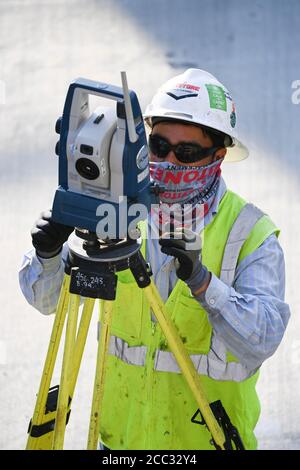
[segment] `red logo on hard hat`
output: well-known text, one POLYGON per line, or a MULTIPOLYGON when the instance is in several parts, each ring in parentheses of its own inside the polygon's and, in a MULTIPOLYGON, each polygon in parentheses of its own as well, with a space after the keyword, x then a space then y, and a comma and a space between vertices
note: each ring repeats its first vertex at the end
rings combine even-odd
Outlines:
POLYGON ((177 88, 185 89, 191 91, 197 91, 197 92, 201 89, 199 88, 201 87, 190 84, 184 83, 180 83, 176 85, 176 89, 177 88))

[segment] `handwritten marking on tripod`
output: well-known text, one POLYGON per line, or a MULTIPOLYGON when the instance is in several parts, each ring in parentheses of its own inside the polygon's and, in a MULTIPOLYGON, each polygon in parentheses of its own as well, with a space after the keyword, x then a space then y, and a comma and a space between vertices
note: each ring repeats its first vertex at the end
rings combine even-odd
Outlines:
POLYGON ((105 283, 103 277, 96 276, 92 275, 88 275, 81 272, 77 272, 75 278, 76 276, 76 286, 79 287, 91 288, 92 289, 96 287, 105 286, 105 283))

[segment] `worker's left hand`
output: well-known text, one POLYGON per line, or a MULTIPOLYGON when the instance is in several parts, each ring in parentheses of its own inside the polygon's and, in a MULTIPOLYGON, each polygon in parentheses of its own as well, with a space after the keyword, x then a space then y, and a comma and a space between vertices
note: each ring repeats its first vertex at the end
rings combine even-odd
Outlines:
POLYGON ((161 247, 161 251, 166 254, 175 257, 176 274, 181 279, 185 281, 193 293, 202 288, 208 281, 211 275, 201 261, 201 253, 202 245, 200 236, 188 229, 183 227, 181 228, 176 228, 173 233, 167 232, 162 235, 159 241, 161 247))

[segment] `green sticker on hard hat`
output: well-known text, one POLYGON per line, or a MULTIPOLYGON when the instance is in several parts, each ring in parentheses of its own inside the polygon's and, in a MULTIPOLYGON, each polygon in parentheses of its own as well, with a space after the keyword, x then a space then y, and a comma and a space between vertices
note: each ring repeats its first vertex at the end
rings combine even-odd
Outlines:
POLYGON ((208 84, 204 85, 206 86, 208 92, 210 103, 210 107, 215 109, 219 109, 225 111, 227 111, 227 104, 225 94, 223 88, 217 85, 208 84))

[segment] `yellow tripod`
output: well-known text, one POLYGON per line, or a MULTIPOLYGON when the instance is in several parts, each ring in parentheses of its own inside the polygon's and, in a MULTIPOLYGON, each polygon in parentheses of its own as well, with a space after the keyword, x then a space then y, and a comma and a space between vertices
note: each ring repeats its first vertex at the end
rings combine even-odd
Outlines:
POLYGON ((200 378, 165 307, 156 287, 150 277, 149 269, 140 252, 140 244, 136 242, 121 242, 102 247, 96 238, 82 242, 83 235, 77 230, 69 240, 69 255, 47 354, 33 416, 28 431, 27 449, 31 450, 56 449, 63 449, 65 430, 70 414, 70 407, 75 388, 96 297, 99 299, 99 314, 101 314, 101 332, 98 344, 97 359, 87 447, 90 450, 97 449, 100 425, 106 366, 112 319, 112 307, 116 292, 117 284, 116 272, 130 268, 139 287, 143 288, 151 307, 182 372, 195 398, 202 416, 202 423, 207 426, 212 436, 212 441, 217 449, 231 448, 231 440, 235 443, 235 449, 243 448, 237 432, 225 414, 227 420, 224 424, 224 410, 217 410, 209 404, 203 391, 200 378), (60 385, 50 388, 51 381, 64 325, 67 316, 67 322, 60 385), (78 314, 81 297, 85 298, 79 326, 77 331, 78 314), (231 434, 227 434, 229 422, 231 434))

